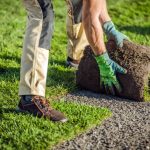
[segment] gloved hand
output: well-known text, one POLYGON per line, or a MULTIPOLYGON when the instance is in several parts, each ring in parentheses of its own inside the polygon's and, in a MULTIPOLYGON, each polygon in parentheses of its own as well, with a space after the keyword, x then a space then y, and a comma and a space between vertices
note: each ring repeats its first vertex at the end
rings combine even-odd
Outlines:
POLYGON ((122 90, 120 85, 116 77, 116 73, 118 72, 119 73, 126 74, 127 72, 127 70, 122 67, 115 62, 109 58, 108 54, 107 52, 99 56, 95 56, 96 61, 98 65, 100 72, 100 85, 101 87, 104 86, 106 93, 109 94, 115 95, 115 91, 114 86, 119 93, 122 91, 122 90))
POLYGON ((129 38, 125 35, 117 30, 116 29, 112 21, 107 21, 109 22, 105 22, 103 25, 103 29, 107 36, 108 41, 109 39, 113 39, 116 43, 117 47, 121 47, 119 48, 123 47, 123 40, 129 40, 129 38))

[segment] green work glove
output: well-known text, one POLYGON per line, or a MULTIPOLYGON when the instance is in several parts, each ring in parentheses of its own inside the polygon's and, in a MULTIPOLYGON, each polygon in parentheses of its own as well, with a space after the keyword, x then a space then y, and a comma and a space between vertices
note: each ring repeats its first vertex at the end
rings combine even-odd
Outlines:
POLYGON ((119 93, 122 91, 122 90, 120 85, 116 77, 116 73, 118 72, 119 73, 126 74, 127 72, 127 70, 122 67, 115 62, 109 58, 108 54, 107 52, 99 56, 95 56, 96 61, 98 65, 100 72, 100 86, 105 88, 105 92, 108 94, 110 94, 115 95, 115 91, 114 86, 119 93))
POLYGON ((116 43, 117 47, 121 47, 119 48, 123 47, 123 40, 129 40, 129 38, 125 35, 117 30, 116 29, 112 21, 107 21, 109 22, 105 22, 103 25, 103 29, 107 36, 108 41, 109 39, 113 39, 116 43))

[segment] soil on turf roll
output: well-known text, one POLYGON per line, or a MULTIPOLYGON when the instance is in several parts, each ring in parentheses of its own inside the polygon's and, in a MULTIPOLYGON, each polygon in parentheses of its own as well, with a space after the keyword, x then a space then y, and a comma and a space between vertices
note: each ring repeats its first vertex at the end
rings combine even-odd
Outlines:
MULTIPOLYGON (((118 96, 138 101, 145 101, 150 100, 150 82, 148 78, 150 74, 150 47, 142 46, 128 41, 124 41, 124 44, 122 48, 117 48, 114 42, 113 41, 109 41, 106 45, 109 55, 112 59, 123 67, 127 69, 128 73, 126 75, 118 74, 117 73, 117 77, 122 87, 122 91, 121 93, 117 93, 117 97, 118 96), (146 90, 146 97, 145 94, 145 88, 146 90)), ((94 57, 93 58, 93 53, 90 46, 87 46, 85 49, 83 58, 82 58, 77 71, 76 78, 76 82, 77 84, 80 88, 89 90, 95 92, 101 93, 105 93, 105 90, 101 87, 100 86, 100 80, 99 71, 100 71, 98 67, 94 57)))

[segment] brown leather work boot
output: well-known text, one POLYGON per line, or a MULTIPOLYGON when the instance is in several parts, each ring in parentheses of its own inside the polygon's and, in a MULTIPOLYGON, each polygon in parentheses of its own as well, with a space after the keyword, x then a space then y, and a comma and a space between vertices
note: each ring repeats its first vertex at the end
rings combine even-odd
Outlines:
POLYGON ((50 119, 52 121, 66 122, 67 120, 67 119, 64 115, 64 114, 54 109, 50 106, 48 102, 44 97, 38 96, 24 95, 23 97, 22 95, 18 106, 19 111, 24 112, 28 112, 34 115, 34 116, 43 117, 50 119))

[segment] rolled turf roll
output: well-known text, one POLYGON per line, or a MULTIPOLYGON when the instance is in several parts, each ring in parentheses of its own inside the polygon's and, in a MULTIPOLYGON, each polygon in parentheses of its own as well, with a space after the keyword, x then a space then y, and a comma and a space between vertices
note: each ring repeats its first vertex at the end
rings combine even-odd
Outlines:
MULTIPOLYGON (((112 59, 123 67, 127 69, 128 73, 126 75, 118 74, 117 73, 117 77, 122 87, 122 91, 121 93, 117 93, 117 96, 130 99, 132 100, 141 101, 150 101, 150 51, 150 47, 143 46, 129 41, 124 41, 124 44, 122 48, 117 48, 114 42, 115 41, 109 41, 106 45, 110 58, 112 59)), ((100 87, 100 80, 99 71, 100 71, 93 55, 94 55, 90 46, 87 46, 85 49, 83 58, 82 58, 77 71, 76 76, 76 80, 77 86, 78 86, 83 89, 89 90, 94 92, 103 93, 105 94, 104 88, 100 87)))

